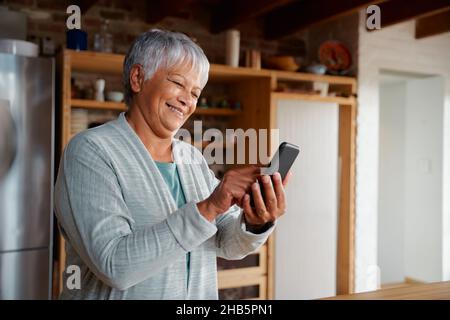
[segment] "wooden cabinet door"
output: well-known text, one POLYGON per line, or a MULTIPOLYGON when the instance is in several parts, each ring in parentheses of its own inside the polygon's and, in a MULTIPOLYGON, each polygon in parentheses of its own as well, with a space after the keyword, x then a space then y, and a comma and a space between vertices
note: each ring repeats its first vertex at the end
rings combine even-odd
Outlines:
POLYGON ((286 214, 280 219, 276 230, 275 251, 275 299, 312 299, 336 295, 336 272, 338 204, 338 178, 339 106, 335 103, 306 101, 295 99, 277 99, 275 108, 276 126, 279 130, 280 143, 286 141, 300 146, 300 153, 292 169, 293 175, 286 189, 286 193, 288 201, 286 214))

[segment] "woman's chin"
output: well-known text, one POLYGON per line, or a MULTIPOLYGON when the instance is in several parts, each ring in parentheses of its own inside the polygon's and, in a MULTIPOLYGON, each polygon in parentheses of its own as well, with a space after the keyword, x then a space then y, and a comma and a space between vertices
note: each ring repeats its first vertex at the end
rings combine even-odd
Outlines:
POLYGON ((183 126, 184 122, 184 120, 179 120, 177 121, 172 123, 172 127, 174 130, 178 130, 183 126))
POLYGON ((184 122, 180 120, 181 121, 174 122, 176 121, 170 122, 172 123, 167 124, 164 126, 166 130, 172 132, 170 133, 175 134, 182 126, 184 122))

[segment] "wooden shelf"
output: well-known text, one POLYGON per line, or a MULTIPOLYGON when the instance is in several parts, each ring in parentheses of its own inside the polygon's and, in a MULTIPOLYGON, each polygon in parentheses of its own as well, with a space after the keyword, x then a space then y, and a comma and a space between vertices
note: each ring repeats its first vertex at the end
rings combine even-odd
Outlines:
POLYGON ((218 284, 219 290, 235 288, 250 286, 258 286, 259 296, 252 298, 244 298, 247 299, 254 299, 258 300, 263 298, 264 300, 269 298, 267 292, 267 282, 266 275, 247 274, 243 273, 241 275, 229 277, 219 272, 218 275, 218 284))
POLYGON ((297 99, 311 101, 325 102, 329 102, 336 103, 340 105, 353 105, 357 102, 354 97, 342 97, 324 96, 313 94, 290 93, 288 92, 273 92, 272 97, 276 99, 297 99))
POLYGON ((209 80, 214 81, 237 81, 250 79, 265 78, 269 79, 272 73, 267 70, 259 69, 261 70, 251 68, 241 67, 232 67, 224 65, 211 64, 209 76, 209 80))
POLYGON ((123 63, 125 56, 117 54, 104 53, 89 51, 78 51, 66 49, 65 48, 64 53, 69 58, 70 64, 72 71, 79 71, 91 73, 122 74, 123 63))
MULTIPOLYGON (((64 52, 67 57, 70 57, 70 65, 73 71, 77 71, 93 73, 121 74, 123 69, 124 55, 86 51, 78 51, 66 49, 64 52)), ((240 67, 236 68, 222 65, 211 64, 210 69, 210 78, 214 79, 218 78, 223 79, 235 80, 238 78, 271 77, 271 73, 266 70, 258 70, 250 68, 240 67)))
POLYGON ((124 103, 120 102, 112 102, 108 101, 102 102, 94 100, 75 99, 71 99, 71 106, 75 108, 95 109, 104 110, 109 110, 126 111, 127 109, 126 105, 124 103))
MULTIPOLYGON (((94 100, 76 99, 72 99, 70 104, 74 108, 96 109, 103 110, 109 110, 126 111, 127 109, 126 105, 121 102, 112 102, 108 101, 102 102, 94 100)), ((227 117, 236 116, 240 115, 243 111, 224 108, 197 108, 194 114, 199 115, 218 116, 227 117)))
POLYGON ((356 79, 352 77, 338 76, 327 75, 323 75, 308 73, 293 72, 272 70, 273 75, 279 80, 301 81, 322 82, 333 84, 352 85, 356 85, 356 79))
MULTIPOLYGON (((356 85, 356 79, 352 77, 325 75, 319 75, 315 74, 274 70, 264 69, 256 69, 244 67, 232 67, 224 65, 211 64, 209 78, 213 81, 223 81, 221 80, 238 81, 247 79, 266 78, 271 78, 275 81, 283 80, 292 81, 303 81, 326 82, 330 84, 341 85, 351 85, 355 91, 356 85)), ((63 52, 70 62, 70 66, 73 71, 77 71, 93 73, 122 74, 124 60, 125 56, 120 54, 116 54, 86 51, 78 51, 66 49, 63 52)))
POLYGON ((221 116, 227 117, 232 116, 236 116, 240 115, 243 111, 224 108, 201 108, 197 107, 195 112, 194 113, 194 114, 201 115, 221 116))

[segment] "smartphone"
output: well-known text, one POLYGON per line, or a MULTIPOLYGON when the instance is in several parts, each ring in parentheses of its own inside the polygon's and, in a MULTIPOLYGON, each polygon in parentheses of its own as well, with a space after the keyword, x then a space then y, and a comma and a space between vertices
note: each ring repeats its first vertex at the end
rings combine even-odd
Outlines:
MULTIPOLYGON (((275 172, 279 172, 282 180, 284 180, 291 167, 296 159, 298 155, 300 150, 298 146, 287 142, 282 142, 279 147, 277 151, 274 155, 271 161, 267 167, 261 169, 262 174, 272 176, 275 172)), ((253 198, 250 192, 250 203, 253 208, 254 204, 253 198)), ((264 199, 264 191, 263 187, 260 188, 263 199, 264 199)))

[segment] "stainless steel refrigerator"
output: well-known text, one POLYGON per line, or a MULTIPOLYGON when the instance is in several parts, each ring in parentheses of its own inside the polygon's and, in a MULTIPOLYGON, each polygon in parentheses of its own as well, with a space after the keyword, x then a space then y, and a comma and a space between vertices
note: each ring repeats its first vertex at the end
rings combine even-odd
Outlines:
POLYGON ((53 215, 52 197, 53 190, 54 100, 54 60, 49 58, 28 57, 21 55, 20 50, 12 50, 13 53, 3 53, 0 45, 0 299, 49 299, 51 290, 51 275, 53 215))

